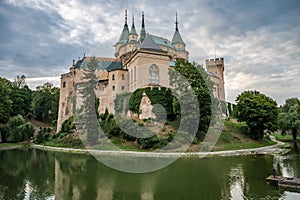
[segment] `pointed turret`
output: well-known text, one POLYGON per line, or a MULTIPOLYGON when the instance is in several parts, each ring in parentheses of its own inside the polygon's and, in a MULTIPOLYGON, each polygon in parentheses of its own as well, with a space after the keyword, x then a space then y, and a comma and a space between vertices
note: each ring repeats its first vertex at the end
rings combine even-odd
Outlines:
POLYGON ((129 31, 127 21, 127 10, 125 10, 125 23, 120 37, 118 42, 116 43, 120 43, 122 44, 127 43, 128 39, 129 31))
POLYGON ((172 44, 184 44, 184 43, 181 36, 179 32, 178 26, 177 11, 176 13, 176 19, 175 26, 176 24, 175 28, 175 32, 172 39, 172 44))
POLYGON ((142 12, 142 28, 141 29, 139 41, 142 43, 144 40, 146 36, 146 32, 144 18, 144 12, 142 12))
POLYGON ((130 34, 136 34, 137 36, 137 33, 135 28, 134 19, 134 13, 132 16, 132 26, 130 32, 130 34))
POLYGON ((132 24, 131 29, 129 33, 129 43, 137 43, 138 34, 137 33, 135 28, 134 19, 134 13, 132 16, 132 24))

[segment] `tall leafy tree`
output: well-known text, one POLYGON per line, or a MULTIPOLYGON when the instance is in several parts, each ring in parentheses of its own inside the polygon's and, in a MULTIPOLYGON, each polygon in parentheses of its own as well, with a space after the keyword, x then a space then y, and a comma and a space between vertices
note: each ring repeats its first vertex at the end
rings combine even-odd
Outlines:
POLYGON ((251 136, 256 139, 262 139, 264 135, 264 131, 267 130, 272 131, 276 130, 277 126, 277 118, 279 110, 277 107, 276 101, 257 91, 245 91, 238 96, 236 100, 237 104, 235 109, 236 111, 236 116, 239 122, 245 121, 250 131, 251 136))
POLYGON ((59 88, 53 87, 54 86, 50 83, 46 83, 42 86, 38 86, 36 92, 35 90, 34 95, 32 103, 32 107, 34 116, 39 120, 47 121, 51 120, 56 119, 58 107, 59 93, 59 88))
POLYGON ((12 102, 10 96, 11 92, 10 81, 4 78, 0 77, 0 123, 6 123, 8 120, 10 116, 12 109, 12 102))
MULTIPOLYGON (((184 60, 177 60, 174 68, 169 71, 170 79, 170 85, 174 87, 178 92, 178 94, 182 94, 177 101, 181 102, 184 98, 187 99, 183 91, 186 91, 192 88, 198 101, 200 116, 196 137, 197 140, 201 140, 205 135, 208 129, 210 122, 212 114, 212 106, 210 88, 212 88, 212 83, 208 79, 207 75, 204 71, 203 67, 195 63, 191 63, 184 60), (186 81, 181 80, 183 76, 186 81), (181 77, 177 75, 180 73, 181 77)), ((191 114, 184 119, 181 119, 183 123, 186 123, 188 127, 191 126, 195 126, 195 124, 188 125, 190 120, 189 117, 193 117, 194 108, 189 108, 191 114)), ((177 108, 174 113, 180 112, 177 108)))
POLYGON ((300 103, 299 99, 295 98, 290 98, 292 99, 287 99, 280 113, 279 112, 278 118, 280 129, 284 132, 290 130, 292 133, 293 139, 296 140, 297 134, 300 129, 300 103))
POLYGON ((32 97, 32 92, 27 85, 25 81, 26 77, 23 75, 21 76, 17 76, 14 81, 14 82, 11 83, 11 89, 12 91, 10 96, 12 101, 12 116, 15 116, 19 114, 23 116, 24 116, 28 115, 31 111, 32 105, 31 107, 32 97))
POLYGON ((18 116, 11 117, 6 125, 5 124, 6 128, 5 130, 6 132, 6 138, 8 142, 19 142, 29 140, 31 136, 33 136, 34 129, 31 123, 26 121, 21 115, 16 115, 18 116))

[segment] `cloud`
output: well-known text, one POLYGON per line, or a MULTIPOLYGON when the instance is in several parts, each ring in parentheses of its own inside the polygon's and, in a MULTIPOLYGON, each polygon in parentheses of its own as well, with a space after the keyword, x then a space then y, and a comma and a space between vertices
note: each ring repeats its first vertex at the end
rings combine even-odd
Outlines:
POLYGON ((224 57, 225 61, 226 100, 233 102, 238 94, 245 90, 256 89, 269 95, 281 104, 286 97, 299 96, 298 82, 300 63, 300 25, 297 21, 300 17, 300 2, 296 0, 283 1, 269 0, 242 1, 238 0, 228 1, 217 0, 213 1, 204 0, 198 1, 187 1, 183 5, 182 1, 143 1, 129 0, 125 1, 73 0, 68 1, 56 0, 47 1, 33 0, 22 1, 14 0, 0 1, 0 21, 1 25, 0 38, 0 76, 11 78, 24 73, 28 78, 41 77, 57 77, 61 74, 67 72, 73 60, 82 57, 83 53, 99 56, 112 57, 114 52, 113 45, 119 38, 124 22, 124 10, 128 8, 128 21, 131 26, 131 15, 135 12, 135 23, 138 33, 141 25, 141 12, 145 10, 146 28, 147 32, 171 39, 174 32, 175 11, 178 11, 180 32, 190 53, 190 60, 204 64, 205 59, 215 57, 224 57))

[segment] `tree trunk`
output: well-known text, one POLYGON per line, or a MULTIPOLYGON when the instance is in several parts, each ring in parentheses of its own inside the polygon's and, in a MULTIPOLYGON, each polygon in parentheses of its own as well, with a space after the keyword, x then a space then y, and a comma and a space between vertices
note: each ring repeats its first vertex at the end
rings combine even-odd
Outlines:
POLYGON ((297 138, 297 129, 292 129, 292 134, 294 142, 296 142, 297 138))
POLYGON ((0 130, 1 140, 2 143, 6 143, 7 142, 6 137, 6 133, 0 130))
POLYGON ((298 152, 299 151, 297 143, 297 129, 292 129, 292 133, 294 146, 294 151, 298 152))

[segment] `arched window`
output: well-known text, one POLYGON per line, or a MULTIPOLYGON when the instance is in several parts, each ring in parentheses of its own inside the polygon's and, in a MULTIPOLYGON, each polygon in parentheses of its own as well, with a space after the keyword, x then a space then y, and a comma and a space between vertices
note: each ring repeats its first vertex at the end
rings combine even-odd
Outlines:
POLYGON ((150 66, 149 71, 149 84, 159 84, 159 68, 154 64, 150 66))

